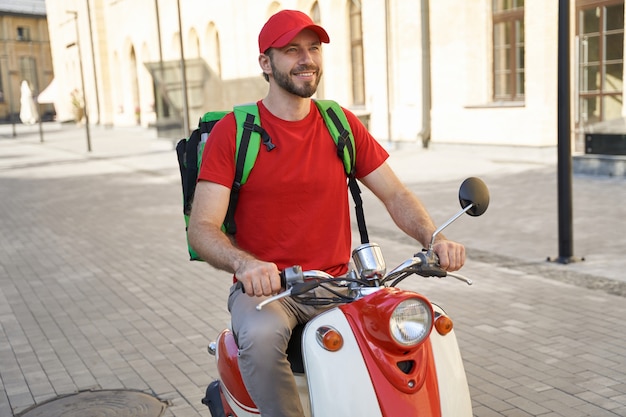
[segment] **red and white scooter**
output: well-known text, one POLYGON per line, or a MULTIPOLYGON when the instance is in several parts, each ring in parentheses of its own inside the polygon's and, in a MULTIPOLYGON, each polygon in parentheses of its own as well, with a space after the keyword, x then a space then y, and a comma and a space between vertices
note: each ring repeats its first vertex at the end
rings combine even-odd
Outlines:
MULTIPOLYGON (((331 416, 394 417, 413 416, 472 417, 472 407, 464 367, 451 320, 442 308, 432 303, 422 294, 395 288, 399 282, 413 274, 429 277, 451 276, 470 284, 470 280, 458 274, 448 273, 440 268, 432 247, 436 235, 464 213, 476 216, 483 214, 489 203, 489 193, 484 183, 479 178, 467 178, 460 187, 459 199, 463 209, 435 231, 429 248, 415 255, 388 273, 379 246, 371 243, 361 245, 352 252, 354 267, 347 276, 335 278, 321 271, 303 271, 297 265, 282 272, 286 291, 261 302, 256 309, 286 296, 296 297, 306 303, 309 290, 320 286, 331 289, 343 286, 350 297, 336 297, 338 305, 312 319, 304 327, 295 329, 289 346, 288 353, 306 416, 325 417, 331 416)), ((213 417, 243 416, 260 416, 259 411, 247 392, 240 373, 237 358, 238 348, 233 335, 229 329, 222 331, 215 342, 209 346, 209 352, 215 355, 220 379, 209 384, 203 403, 208 406, 213 417)))

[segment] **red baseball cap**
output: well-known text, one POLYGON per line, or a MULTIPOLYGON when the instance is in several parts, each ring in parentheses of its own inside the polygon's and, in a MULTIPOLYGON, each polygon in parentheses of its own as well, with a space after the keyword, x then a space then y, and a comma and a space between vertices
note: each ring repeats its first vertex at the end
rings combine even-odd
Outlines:
POLYGON ((318 35, 321 42, 329 43, 329 37, 326 31, 320 26, 316 25, 310 17, 304 13, 296 10, 283 10, 271 16, 260 31, 258 40, 260 53, 263 53, 270 48, 281 48, 285 46, 299 33, 305 29, 309 29, 313 31, 318 35))

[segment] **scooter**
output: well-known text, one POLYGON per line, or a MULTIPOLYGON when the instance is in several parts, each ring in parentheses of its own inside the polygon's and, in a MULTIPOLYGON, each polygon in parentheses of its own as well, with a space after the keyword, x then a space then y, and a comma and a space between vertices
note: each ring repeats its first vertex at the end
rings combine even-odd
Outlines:
MULTIPOLYGON (((460 211, 434 232, 429 246, 387 273, 380 246, 372 242, 361 245, 352 251, 353 267, 348 274, 337 278, 320 271, 304 271, 297 265, 280 272, 285 291, 258 303, 257 310, 284 297, 296 297, 302 302, 320 302, 306 297, 313 288, 322 287, 339 294, 326 301, 338 304, 312 319, 304 326, 294 329, 287 353, 298 387, 306 417, 350 416, 371 417, 403 417, 407 416, 472 417, 472 407, 467 380, 452 321, 441 307, 431 302, 423 295, 395 287, 404 279, 414 274, 426 277, 453 277, 471 286, 471 280, 457 273, 448 273, 439 267, 437 257, 432 249, 436 236, 464 213, 474 216, 482 215, 489 205, 489 193, 483 181, 474 177, 464 180, 459 191, 460 211)), ((259 416, 260 412, 246 391, 239 369, 237 358, 238 349, 233 333, 228 328, 219 334, 217 340, 209 345, 209 353, 215 356, 220 379, 211 383, 202 402, 207 405, 213 417, 234 417, 259 416)))

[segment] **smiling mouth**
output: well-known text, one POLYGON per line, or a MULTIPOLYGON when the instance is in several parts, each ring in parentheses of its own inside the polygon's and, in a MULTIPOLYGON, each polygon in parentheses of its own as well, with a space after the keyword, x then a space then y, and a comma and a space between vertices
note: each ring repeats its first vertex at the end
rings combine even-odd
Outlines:
POLYGON ((292 72, 293 75, 297 77, 306 78, 314 77, 318 74, 319 70, 319 68, 311 66, 302 66, 295 68, 292 72))

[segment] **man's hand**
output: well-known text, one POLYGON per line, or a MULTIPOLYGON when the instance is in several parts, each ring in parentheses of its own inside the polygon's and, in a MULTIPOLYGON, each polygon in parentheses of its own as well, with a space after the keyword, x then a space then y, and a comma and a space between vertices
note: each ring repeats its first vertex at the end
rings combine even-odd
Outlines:
POLYGON ((466 257, 465 253, 465 249, 463 245, 449 240, 438 240, 433 246, 434 252, 438 255, 441 268, 449 272, 452 272, 460 269, 464 265, 466 257))
POLYGON ((235 278, 243 284, 245 293, 251 296, 270 296, 281 292, 281 285, 279 271, 275 264, 252 259, 242 262, 235 272, 235 278))

